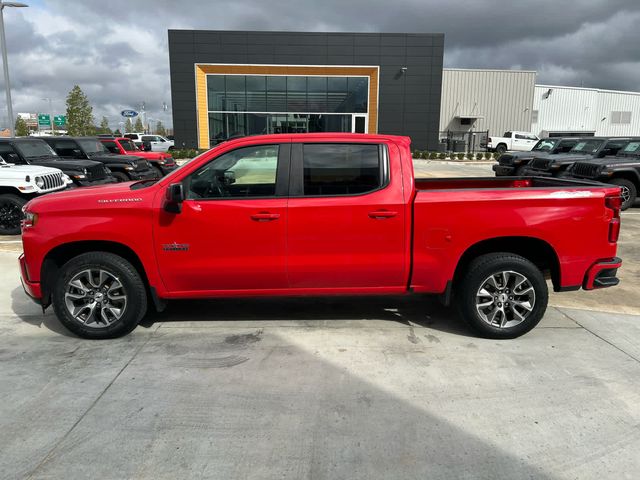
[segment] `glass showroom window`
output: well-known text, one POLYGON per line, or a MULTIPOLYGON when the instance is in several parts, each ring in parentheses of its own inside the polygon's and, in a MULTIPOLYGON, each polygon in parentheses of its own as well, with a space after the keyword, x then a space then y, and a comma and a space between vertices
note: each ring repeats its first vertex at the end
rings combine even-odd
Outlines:
POLYGON ((265 75, 207 75, 210 144, 214 145, 231 138, 248 135, 275 133, 339 132, 352 132, 353 114, 367 114, 368 108, 369 77, 289 76, 265 75))

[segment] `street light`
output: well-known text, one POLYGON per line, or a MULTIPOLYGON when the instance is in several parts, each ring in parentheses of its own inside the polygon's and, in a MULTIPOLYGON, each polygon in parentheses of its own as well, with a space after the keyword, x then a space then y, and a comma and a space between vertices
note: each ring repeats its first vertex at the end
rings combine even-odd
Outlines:
POLYGON ((28 7, 27 4, 16 2, 8 2, 0 1, 0 40, 2 44, 2 51, 4 75, 6 96, 7 108, 9 120, 9 125, 10 137, 14 136, 14 123, 11 97, 8 65, 7 54, 6 41, 4 27, 3 11, 5 7, 28 7))

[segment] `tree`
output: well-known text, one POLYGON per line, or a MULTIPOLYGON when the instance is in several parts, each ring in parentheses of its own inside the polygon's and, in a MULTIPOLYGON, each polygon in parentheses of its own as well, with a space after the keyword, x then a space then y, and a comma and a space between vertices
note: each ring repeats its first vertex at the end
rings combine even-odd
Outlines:
POLYGON ((68 134, 72 136, 85 136, 94 134, 95 129, 94 124, 93 110, 87 98, 78 85, 75 85, 69 93, 66 100, 66 106, 67 128, 68 134))
POLYGON ((129 132, 133 132, 133 125, 130 118, 127 118, 124 128, 124 132, 126 133, 129 132))
POLYGON ((105 134, 111 134, 112 132, 109 126, 109 124, 108 120, 106 116, 103 116, 101 121, 100 126, 98 129, 98 133, 105 134))
POLYGON ((166 130, 163 124, 159 119, 156 124, 156 134, 164 137, 165 135, 166 137, 166 130))
POLYGON ((134 131, 136 132, 140 132, 140 133, 144 132, 144 127, 140 118, 141 117, 137 117, 134 127, 134 131))
POLYGON ((121 130, 117 129, 113 132, 114 135, 118 137, 122 136, 121 130))
POLYGON ((28 136, 29 132, 28 127, 25 121, 22 117, 18 116, 15 123, 15 136, 28 136))

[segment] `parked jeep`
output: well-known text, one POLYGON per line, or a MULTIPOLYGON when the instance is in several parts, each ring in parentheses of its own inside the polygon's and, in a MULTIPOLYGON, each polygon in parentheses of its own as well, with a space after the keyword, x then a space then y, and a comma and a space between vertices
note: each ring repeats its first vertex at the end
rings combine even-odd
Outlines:
POLYGON ((76 187, 93 186, 117 182, 106 167, 99 162, 83 159, 64 159, 58 156, 46 142, 39 138, 25 137, 27 138, 0 138, 0 157, 8 163, 19 165, 36 165, 50 167, 58 169, 65 173, 76 187))
POLYGON ((600 159, 596 159, 586 162, 576 162, 568 168, 563 177, 569 177, 596 180, 605 183, 616 185, 621 187, 621 193, 623 201, 622 211, 634 205, 637 198, 637 194, 640 189, 640 140, 628 143, 616 156, 608 156, 600 159))
POLYGON ((497 176, 521 176, 525 167, 536 157, 545 157, 569 152, 578 142, 580 138, 546 138, 538 141, 531 151, 525 152, 511 152, 502 154, 498 160, 498 164, 492 167, 497 176))
POLYGON ((61 157, 72 159, 84 159, 96 161, 103 163, 112 173, 113 177, 119 182, 123 182, 136 180, 156 179, 161 177, 156 169, 152 168, 148 162, 140 157, 128 155, 119 155, 113 154, 108 151, 97 137, 42 137, 61 157))
POLYGON ((63 172, 58 169, 41 166, 23 165, 16 165, 10 164, 0 159, 0 235, 15 235, 20 233, 20 223, 22 219, 22 207, 31 199, 43 194, 60 190, 64 190, 71 181, 63 172))
POLYGON ((635 139, 627 137, 591 137, 593 138, 583 139, 576 144, 568 153, 555 155, 553 157, 547 156, 536 156, 523 171, 523 175, 528 176, 558 176, 564 172, 569 166, 578 161, 587 161, 596 158, 601 158, 607 156, 614 156, 630 142, 635 139))

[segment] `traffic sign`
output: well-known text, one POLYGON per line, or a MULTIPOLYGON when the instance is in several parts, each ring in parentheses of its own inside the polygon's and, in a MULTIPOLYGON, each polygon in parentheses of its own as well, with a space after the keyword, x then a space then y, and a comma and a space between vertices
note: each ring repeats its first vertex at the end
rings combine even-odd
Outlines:
POLYGON ((41 126, 49 126, 51 125, 50 116, 49 114, 38 114, 38 125, 41 126))
POLYGON ((54 115, 54 125, 62 127, 62 126, 66 125, 66 116, 64 115, 54 115))
POLYGON ((121 116, 130 118, 135 117, 138 115, 138 114, 139 113, 134 110, 124 110, 122 111, 121 112, 121 116))

